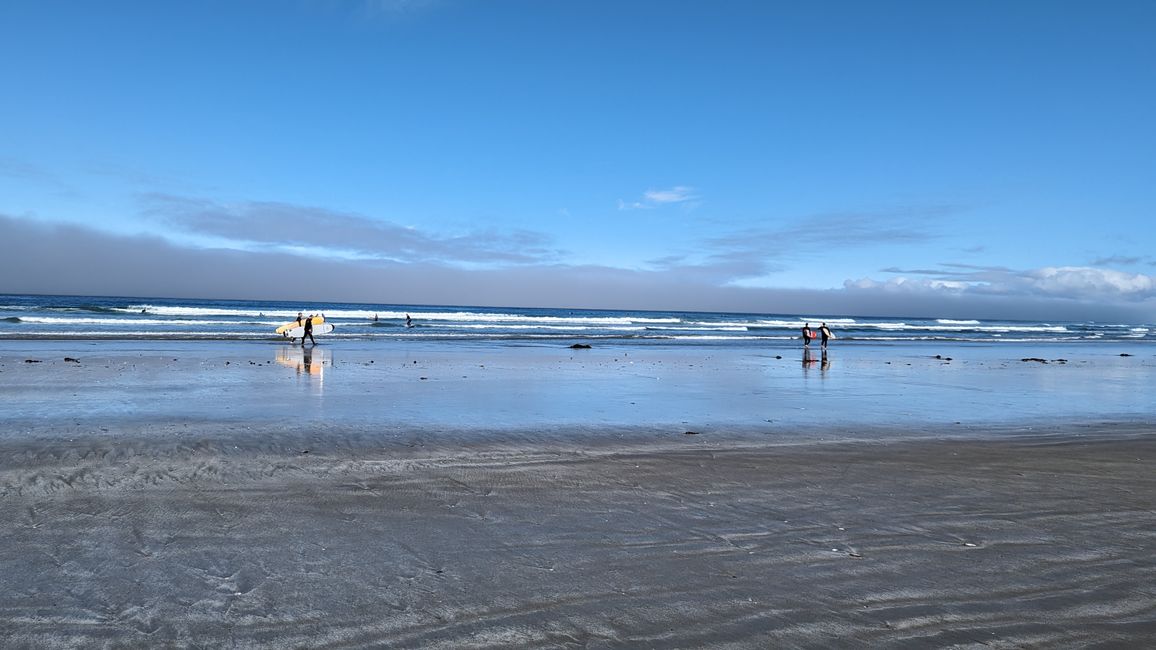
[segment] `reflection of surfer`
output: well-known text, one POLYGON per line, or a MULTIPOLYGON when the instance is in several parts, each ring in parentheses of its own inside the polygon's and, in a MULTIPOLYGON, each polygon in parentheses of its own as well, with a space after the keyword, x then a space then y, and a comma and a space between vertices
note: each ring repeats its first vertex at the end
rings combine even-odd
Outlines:
POLYGON ((311 374, 312 358, 313 351, 312 348, 308 349, 304 349, 304 339, 303 342, 303 362, 304 370, 306 374, 311 374))
POLYGON ((802 366, 805 370, 819 363, 821 370, 825 372, 830 365, 826 349, 822 350, 820 359, 816 361, 811 348, 805 346, 802 361, 802 366))

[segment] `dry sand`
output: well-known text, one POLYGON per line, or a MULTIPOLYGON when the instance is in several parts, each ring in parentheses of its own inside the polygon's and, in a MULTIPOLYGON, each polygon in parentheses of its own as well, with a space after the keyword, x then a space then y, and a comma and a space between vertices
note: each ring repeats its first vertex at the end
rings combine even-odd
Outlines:
POLYGON ((110 647, 978 647, 1146 647, 1156 638, 1156 435, 1141 428, 997 440, 919 440, 792 444, 718 443, 707 433, 656 444, 563 445, 553 438, 443 446, 325 447, 304 442, 262 447, 238 439, 185 436, 179 444, 134 439, 6 440, 0 443, 0 634, 5 648, 110 647))

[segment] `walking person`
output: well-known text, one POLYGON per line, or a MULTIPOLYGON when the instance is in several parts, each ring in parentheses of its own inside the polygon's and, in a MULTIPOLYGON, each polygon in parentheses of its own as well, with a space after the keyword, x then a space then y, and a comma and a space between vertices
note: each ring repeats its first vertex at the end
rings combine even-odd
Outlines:
POLYGON ((316 342, 313 336, 313 315, 311 314, 304 322, 304 333, 302 337, 302 348, 305 344, 305 338, 308 337, 314 347, 316 342))
POLYGON ((826 351, 829 339, 834 338, 834 335, 824 321, 820 326, 819 331, 821 338, 821 348, 824 352, 826 351))
POLYGON ((804 343, 805 348, 809 348, 809 345, 814 335, 809 325, 809 322, 804 324, 802 331, 802 336, 804 343))

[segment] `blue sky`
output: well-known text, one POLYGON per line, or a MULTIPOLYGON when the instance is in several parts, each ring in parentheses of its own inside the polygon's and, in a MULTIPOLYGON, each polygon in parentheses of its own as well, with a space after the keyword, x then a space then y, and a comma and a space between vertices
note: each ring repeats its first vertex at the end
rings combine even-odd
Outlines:
POLYGON ((470 2, 458 0, 300 0, 296 2, 71 2, 9 0, 0 6, 0 230, 16 250, 0 263, 0 291, 435 303, 917 315, 1156 319, 1156 2, 470 2))

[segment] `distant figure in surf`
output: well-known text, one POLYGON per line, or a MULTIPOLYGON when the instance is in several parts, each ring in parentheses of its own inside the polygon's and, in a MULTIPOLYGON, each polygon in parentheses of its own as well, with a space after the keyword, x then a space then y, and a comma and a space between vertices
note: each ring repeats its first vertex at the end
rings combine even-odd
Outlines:
POLYGON ((406 317, 406 327, 408 328, 413 327, 412 320, 409 314, 407 312, 406 317))
POLYGON ((821 338, 821 349, 825 352, 830 338, 834 338, 835 337, 824 321, 820 326, 819 331, 821 338))
POLYGON ((311 314, 304 322, 304 333, 302 337, 302 348, 305 344, 305 338, 308 337, 314 347, 316 342, 313 336, 313 315, 311 314))
POLYGON ((810 342, 814 335, 813 334, 808 321, 808 323, 805 323, 802 329, 802 337, 804 341, 804 346, 809 347, 810 342))

